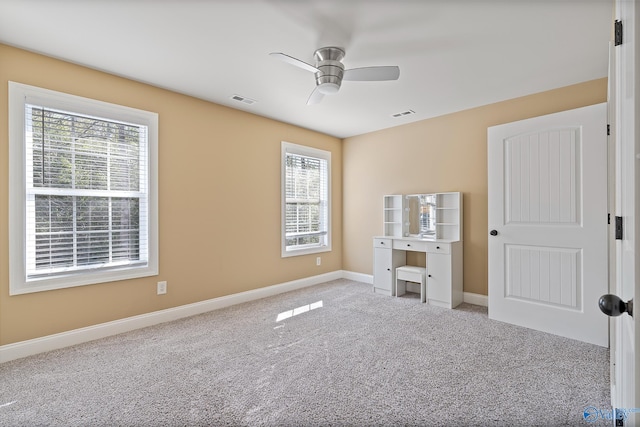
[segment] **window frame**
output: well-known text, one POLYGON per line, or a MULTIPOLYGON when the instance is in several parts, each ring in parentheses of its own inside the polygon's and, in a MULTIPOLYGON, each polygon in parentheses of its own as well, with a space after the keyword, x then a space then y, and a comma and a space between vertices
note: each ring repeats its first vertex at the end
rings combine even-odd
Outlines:
POLYGON ((146 111, 10 81, 8 85, 9 100, 9 267, 10 295, 15 295, 109 282, 158 275, 158 190, 157 186, 158 154, 158 114, 146 111), (147 164, 146 176, 147 192, 147 239, 148 257, 147 262, 141 265, 130 265, 65 272, 48 277, 27 278, 27 218, 26 214, 27 202, 27 154, 25 104, 34 104, 53 109, 72 112, 85 116, 146 126, 148 131, 146 160, 147 164))
POLYGON ((283 141, 281 143, 281 257, 288 257, 319 253, 331 251, 332 246, 331 229, 331 152, 319 149, 283 141), (286 158, 288 153, 327 161, 326 198, 326 244, 289 249, 287 248, 286 225, 286 158))

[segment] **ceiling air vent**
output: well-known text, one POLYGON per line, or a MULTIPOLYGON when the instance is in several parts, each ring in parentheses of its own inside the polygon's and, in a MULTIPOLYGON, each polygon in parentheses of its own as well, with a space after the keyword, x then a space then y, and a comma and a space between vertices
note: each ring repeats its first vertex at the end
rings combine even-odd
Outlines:
POLYGON ((392 117, 397 118, 409 115, 415 114, 415 111, 411 110, 408 110, 394 114, 392 114, 392 117))
POLYGON ((232 99, 238 102, 241 102, 245 104, 251 105, 257 102, 258 101, 249 98, 234 94, 231 98, 232 99))

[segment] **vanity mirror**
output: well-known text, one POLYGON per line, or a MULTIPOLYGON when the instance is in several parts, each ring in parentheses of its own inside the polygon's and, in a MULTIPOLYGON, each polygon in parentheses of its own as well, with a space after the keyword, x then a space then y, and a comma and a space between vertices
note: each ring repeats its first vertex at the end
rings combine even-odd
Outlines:
POLYGON ((436 205, 436 194, 412 194, 406 196, 406 206, 408 210, 408 236, 429 239, 435 239, 436 233, 437 212, 436 205))

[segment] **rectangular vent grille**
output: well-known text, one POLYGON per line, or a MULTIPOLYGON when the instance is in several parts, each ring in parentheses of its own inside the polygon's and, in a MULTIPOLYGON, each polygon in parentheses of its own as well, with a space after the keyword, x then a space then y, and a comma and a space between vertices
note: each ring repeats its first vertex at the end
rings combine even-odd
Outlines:
POLYGON ((236 101, 241 102, 246 104, 251 105, 257 102, 258 101, 249 98, 234 94, 234 95, 230 98, 236 101))
POLYGON ((394 114, 392 114, 392 117, 396 118, 403 117, 409 115, 415 114, 416 113, 412 110, 408 110, 394 114))

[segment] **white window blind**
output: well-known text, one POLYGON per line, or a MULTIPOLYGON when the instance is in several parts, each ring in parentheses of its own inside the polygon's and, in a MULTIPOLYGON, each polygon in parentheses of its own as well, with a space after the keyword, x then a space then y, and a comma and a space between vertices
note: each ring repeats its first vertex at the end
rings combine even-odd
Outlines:
POLYGON ((330 152, 308 148, 288 143, 283 143, 284 206, 283 210, 284 222, 283 226, 284 232, 283 255, 311 253, 330 249, 329 217, 329 186, 330 152))
MULTIPOLYGON (((23 259, 12 258, 11 293, 22 293, 157 274, 157 230, 153 187, 150 178, 156 156, 151 153, 157 142, 151 143, 150 134, 155 132, 154 119, 149 124, 144 118, 138 122, 118 119, 118 107, 123 109, 122 116, 131 115, 128 109, 110 104, 105 117, 84 112, 87 105, 71 95, 57 94, 22 85, 14 91, 21 94, 23 132, 11 132, 12 159, 22 158, 11 175, 24 191, 21 195, 12 187, 11 202, 22 205, 13 209, 10 221, 23 224, 20 240, 10 239, 14 244, 23 246, 23 259), (57 108, 47 104, 65 104, 76 109, 57 108), (36 90, 38 96, 28 97, 29 88, 36 90)), ((89 112, 100 112, 101 103, 94 101, 99 108, 87 108, 89 112)))
POLYGON ((26 149, 31 169, 27 175, 27 280, 73 270, 102 268, 117 265, 146 263, 148 256, 147 240, 145 235, 148 204, 146 176, 147 126, 114 122, 27 104, 25 108, 26 128, 26 149))

